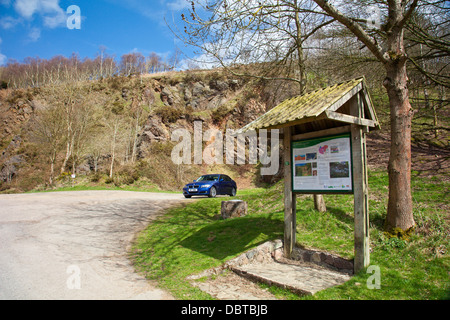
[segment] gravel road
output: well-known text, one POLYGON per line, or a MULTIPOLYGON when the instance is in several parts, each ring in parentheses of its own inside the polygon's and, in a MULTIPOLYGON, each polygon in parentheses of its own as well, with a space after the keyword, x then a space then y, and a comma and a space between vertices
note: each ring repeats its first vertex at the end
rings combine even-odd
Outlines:
POLYGON ((127 299, 173 299, 170 295, 156 288, 152 284, 136 273, 127 257, 127 252, 136 233, 141 230, 163 209, 186 200, 179 194, 173 194, 115 191, 82 191, 80 192, 60 192, 28 194, 0 195, 0 299, 24 300, 22 299, 64 300, 81 299, 85 300, 98 299, 106 300, 127 299))

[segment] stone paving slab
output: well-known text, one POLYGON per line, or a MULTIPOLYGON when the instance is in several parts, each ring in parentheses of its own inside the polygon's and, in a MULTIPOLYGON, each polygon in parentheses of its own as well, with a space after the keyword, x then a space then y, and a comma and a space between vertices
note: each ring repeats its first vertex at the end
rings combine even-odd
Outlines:
POLYGON ((263 289, 253 282, 237 275, 231 271, 208 280, 199 282, 191 281, 192 285, 209 294, 213 297, 220 300, 276 300, 276 297, 270 293, 267 289, 263 289))
POLYGON ((192 275, 186 278, 195 286, 220 300, 232 299, 239 300, 250 300, 261 299, 268 300, 276 298, 252 282, 260 282, 285 288, 300 295, 312 295, 319 291, 344 283, 351 279, 351 272, 345 271, 349 268, 342 270, 312 263, 317 260, 322 261, 322 254, 327 260, 342 262, 339 257, 328 254, 323 254, 318 251, 304 251, 313 257, 321 257, 310 262, 306 258, 299 261, 284 258, 281 239, 264 243, 228 261, 222 266, 204 271, 198 274, 192 275))
POLYGON ((267 263, 252 263, 244 265, 231 267, 233 271, 242 276, 254 280, 266 283, 270 285, 277 285, 291 290, 299 294, 308 295, 312 295, 319 291, 338 285, 342 284, 351 279, 348 274, 328 269, 308 265, 286 264, 274 261, 267 263))

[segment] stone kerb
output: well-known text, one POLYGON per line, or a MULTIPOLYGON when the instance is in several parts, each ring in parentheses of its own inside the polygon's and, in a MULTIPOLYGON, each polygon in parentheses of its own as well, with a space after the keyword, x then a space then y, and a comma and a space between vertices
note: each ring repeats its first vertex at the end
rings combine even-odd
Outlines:
POLYGON ((326 252, 295 247, 292 255, 292 259, 301 262, 310 263, 314 263, 321 266, 334 268, 341 272, 352 274, 353 272, 353 261, 345 259, 334 254, 326 252))
MULTIPOLYGON (((283 263, 289 262, 283 256, 283 243, 280 239, 273 241, 269 241, 256 247, 225 263, 224 268, 233 269, 233 268, 252 263, 265 263, 273 261, 277 261, 283 263)), ((292 260, 305 263, 313 263, 323 267, 332 268, 344 273, 353 274, 353 261, 345 259, 334 254, 326 252, 295 247, 293 253, 291 261, 292 260)))
POLYGON ((273 241, 269 241, 255 248, 248 251, 233 259, 226 262, 224 267, 230 269, 255 262, 262 263, 266 263, 281 258, 283 245, 281 240, 277 240, 273 241))

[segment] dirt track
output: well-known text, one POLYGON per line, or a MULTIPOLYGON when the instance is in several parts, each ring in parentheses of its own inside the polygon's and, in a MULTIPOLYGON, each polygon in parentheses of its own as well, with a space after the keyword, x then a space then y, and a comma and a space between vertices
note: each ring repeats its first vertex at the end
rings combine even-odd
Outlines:
POLYGON ((84 191, 80 192, 61 192, 32 194, 0 195, 0 299, 173 299, 170 295, 156 288, 135 272, 127 257, 127 253, 134 235, 148 223, 162 209, 185 200, 181 194, 172 194, 114 191, 84 191))

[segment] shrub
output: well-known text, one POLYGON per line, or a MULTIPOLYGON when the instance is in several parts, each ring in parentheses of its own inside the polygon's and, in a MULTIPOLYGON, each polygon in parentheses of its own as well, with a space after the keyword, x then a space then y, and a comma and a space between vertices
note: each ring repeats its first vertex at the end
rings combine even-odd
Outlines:
POLYGON ((117 186, 126 185, 130 185, 132 184, 139 179, 139 175, 137 170, 134 168, 130 166, 124 166, 119 169, 113 177, 112 182, 117 186))
POLYGON ((211 117, 214 123, 220 123, 230 111, 227 107, 222 105, 223 106, 220 106, 212 112, 212 113, 211 117))
POLYGON ((90 181, 93 182, 99 182, 102 177, 102 174, 98 171, 96 172, 92 175, 90 177, 90 181))
POLYGON ((183 111, 178 108, 170 106, 160 106, 162 107, 158 107, 155 111, 155 114, 161 117, 163 123, 173 123, 180 119, 184 114, 183 111))

